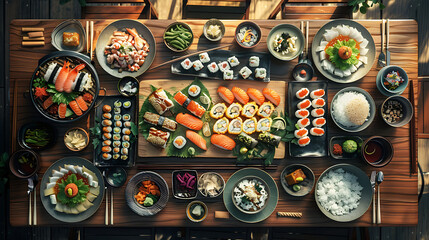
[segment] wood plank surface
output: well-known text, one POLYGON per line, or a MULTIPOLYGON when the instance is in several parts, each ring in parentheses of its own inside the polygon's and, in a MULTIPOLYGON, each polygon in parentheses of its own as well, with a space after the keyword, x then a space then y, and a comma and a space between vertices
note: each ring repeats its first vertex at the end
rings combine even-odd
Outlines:
MULTIPOLYGON (((399 128, 388 127, 377 113, 376 118, 369 128, 358 134, 364 138, 374 135, 382 135, 391 140, 395 151, 394 157, 389 165, 381 169, 377 169, 367 166, 361 159, 350 160, 346 162, 361 168, 369 175, 372 170, 383 170, 386 176, 381 188, 381 199, 383 219, 381 226, 412 225, 417 224, 418 218, 417 187, 417 175, 410 175, 410 132, 409 125, 399 128)), ((37 66, 37 60, 55 50, 50 43, 50 33, 61 20, 14 20, 10 26, 10 62, 11 90, 16 85, 18 89, 18 109, 20 109, 17 119, 18 127, 35 119, 44 121, 31 104, 31 100, 24 97, 34 70, 37 66), (20 45, 21 34, 20 29, 24 27, 45 27, 47 43, 44 47, 24 48, 20 45)), ((268 170, 275 180, 279 189, 279 200, 276 211, 298 211, 303 213, 302 219, 278 218, 273 214, 266 220, 256 225, 260 227, 333 226, 337 227, 356 226, 372 226, 371 208, 358 220, 348 223, 337 223, 326 218, 318 209, 314 200, 314 191, 304 198, 295 198, 286 194, 281 187, 279 177, 284 167, 293 163, 304 163, 313 170, 317 179, 327 167, 343 162, 329 158, 311 158, 295 159, 287 157, 278 161, 278 169, 268 170)), ((159 227, 178 226, 235 227, 256 226, 242 223, 234 219, 219 220, 214 218, 214 211, 226 211, 221 199, 203 199, 209 209, 209 214, 205 221, 198 223, 193 223, 187 219, 184 213, 188 201, 175 200, 170 196, 169 203, 158 215, 151 217, 141 217, 133 213, 126 204, 124 198, 125 187, 114 190, 115 194, 115 226, 120 227, 134 226, 159 227)), ((391 20, 391 64, 403 67, 407 72, 410 79, 417 79, 418 65, 417 22, 412 20, 391 20)), ((162 35, 166 26, 175 20, 141 20, 155 35, 157 52, 153 65, 155 66, 169 60, 173 57, 212 48, 213 44, 201 36, 205 21, 197 20, 182 20, 192 27, 195 38, 193 44, 187 52, 179 54, 173 53, 164 46, 162 35)), ((12 176, 10 182, 10 223, 14 226, 25 226, 27 222, 28 202, 26 193, 27 183, 12 176)), ((359 81, 351 84, 328 83, 329 103, 337 91, 347 86, 355 86, 363 88, 371 94, 378 108, 385 98, 376 88, 375 79, 378 69, 375 62, 370 72, 359 81)), ((59 140, 52 148, 41 152, 41 168, 39 172, 39 180, 50 165, 60 158, 67 156, 79 156, 92 159, 92 146, 77 154, 67 150, 63 142, 59 140)), ((138 158, 137 162, 148 167, 154 163, 167 165, 181 163, 192 169, 193 164, 233 164, 236 159, 200 158, 187 159, 169 158, 138 158)), ((271 69, 271 80, 291 82, 291 71, 298 60, 283 62, 272 58, 271 69)), ((299 27, 299 20, 281 20, 277 21, 257 20, 256 22, 262 29, 262 39, 260 44, 250 51, 267 51, 266 38, 271 28, 280 23, 288 23, 299 27)), ((139 77, 140 81, 166 79, 171 79, 175 81, 192 80, 193 78, 171 74, 168 65, 146 73, 139 77)), ((117 80, 104 72, 96 61, 95 66, 99 75, 101 86, 106 88, 108 96, 117 94, 116 88, 117 80)), ((220 44, 234 44, 229 50, 244 51, 233 42, 235 27, 242 21, 225 19, 226 33, 220 44)), ((39 225, 48 226, 70 226, 54 219, 46 212, 38 197, 37 201, 38 221, 39 225)), ((86 226, 99 227, 104 226, 104 212, 105 206, 103 202, 98 211, 90 218, 72 226, 86 226)), ((378 55, 380 51, 380 20, 358 21, 367 28, 374 38, 378 55)), ((68 128, 79 126, 88 128, 93 121, 91 115, 72 124, 52 124, 58 129, 57 136, 60 140, 68 128)), ((322 20, 310 21, 310 32, 309 37, 310 45, 315 33, 328 21, 322 20)), ((96 32, 94 42, 103 28, 114 20, 94 20, 96 32)), ((329 120, 329 136, 338 135, 352 135, 342 131, 329 120)), ((165 179, 171 188, 171 170, 157 170, 165 179)), ((221 170, 211 169, 219 172, 227 180, 235 170, 221 170)), ((134 176, 138 171, 136 167, 128 169, 128 178, 134 176)), ((409 88, 402 95, 408 98, 409 88)), ((324 79, 320 74, 316 73, 319 79, 324 79)))
MULTIPOLYGON (((217 88, 220 86, 224 86, 230 89, 235 86, 245 89, 252 87, 261 90, 265 87, 271 88, 278 92, 282 100, 276 109, 280 112, 286 113, 286 94, 287 86, 285 81, 272 81, 268 83, 254 81, 238 80, 230 81, 208 80, 203 80, 203 84, 208 90, 214 104, 224 102, 217 93, 217 88)), ((162 79, 158 80, 140 81, 139 100, 139 110, 152 91, 150 86, 161 87, 172 94, 179 90, 184 88, 189 85, 192 81, 172 81, 168 79, 162 79)), ((139 135, 138 157, 166 157, 166 149, 162 150, 154 146, 145 140, 143 136, 139 135)), ((197 157, 210 158, 234 158, 231 151, 223 150, 212 145, 206 152, 197 157)), ((277 159, 285 157, 286 145, 283 141, 276 150, 275 158, 277 159)))

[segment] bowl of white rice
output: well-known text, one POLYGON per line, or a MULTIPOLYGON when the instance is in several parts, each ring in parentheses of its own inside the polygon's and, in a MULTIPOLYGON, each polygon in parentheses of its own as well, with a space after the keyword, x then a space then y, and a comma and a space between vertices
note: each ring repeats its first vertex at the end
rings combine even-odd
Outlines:
POLYGON ((370 94, 364 90, 360 88, 356 87, 348 87, 339 91, 334 97, 331 103, 331 109, 330 107, 331 116, 335 124, 341 129, 348 132, 357 132, 361 131, 365 129, 371 124, 374 119, 376 111, 376 106, 374 101, 370 94))
POLYGON ((315 200, 320 210, 329 218, 335 221, 342 222, 349 222, 357 219, 363 215, 368 209, 371 203, 373 191, 369 178, 366 173, 357 167, 349 164, 337 164, 325 170, 320 176, 316 183, 315 194, 315 200))
POLYGON ((261 212, 267 205, 269 198, 269 189, 267 185, 261 178, 254 176, 246 176, 238 181, 234 187, 232 193, 232 201, 237 208, 241 211, 247 214, 255 214, 261 212))

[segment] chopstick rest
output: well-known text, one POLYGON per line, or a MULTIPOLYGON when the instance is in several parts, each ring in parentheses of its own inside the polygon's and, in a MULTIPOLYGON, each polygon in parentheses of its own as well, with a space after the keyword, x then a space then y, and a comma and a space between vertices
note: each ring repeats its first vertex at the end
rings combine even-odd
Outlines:
POLYGON ((22 46, 32 47, 35 46, 44 46, 45 44, 45 42, 43 41, 23 41, 22 44, 22 46))
POLYGON ((23 36, 23 41, 44 41, 44 37, 34 37, 34 38, 26 36, 23 36))
POLYGON ((28 27, 22 27, 21 31, 24 32, 44 32, 44 28, 40 28, 28 27))
POLYGON ((277 216, 280 217, 285 217, 300 218, 302 217, 302 213, 300 212, 277 212, 277 216))
POLYGON ((215 218, 220 219, 229 219, 229 213, 226 211, 215 211, 215 218))
POLYGON ((28 36, 32 38, 39 37, 43 37, 43 32, 28 32, 28 36))

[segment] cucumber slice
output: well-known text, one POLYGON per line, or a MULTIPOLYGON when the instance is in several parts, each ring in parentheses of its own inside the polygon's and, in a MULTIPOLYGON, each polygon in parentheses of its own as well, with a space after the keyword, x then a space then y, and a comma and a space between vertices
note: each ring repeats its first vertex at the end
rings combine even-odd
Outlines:
POLYGON ((73 115, 74 113, 72 110, 67 107, 65 117, 69 117, 73 115))

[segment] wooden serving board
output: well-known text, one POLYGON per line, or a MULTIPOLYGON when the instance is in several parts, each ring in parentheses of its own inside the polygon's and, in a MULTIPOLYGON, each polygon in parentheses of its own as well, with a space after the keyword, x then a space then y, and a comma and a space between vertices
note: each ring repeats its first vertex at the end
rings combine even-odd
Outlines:
MULTIPOLYGON (((235 86, 239 87, 245 90, 250 87, 255 88, 261 91, 265 87, 272 88, 280 95, 282 100, 280 104, 276 109, 279 112, 285 112, 286 100, 287 83, 283 81, 272 81, 268 83, 244 80, 225 81, 215 80, 201 80, 210 93, 212 99, 214 104, 224 101, 217 95, 217 88, 220 86, 224 86, 230 89, 235 86)), ((178 81, 166 79, 161 79, 159 80, 148 80, 140 82, 139 97, 139 108, 140 110, 144 102, 151 92, 151 85, 157 87, 161 87, 172 94, 173 94, 189 85, 193 80, 182 80, 178 81)), ((149 143, 141 134, 139 134, 138 141, 138 157, 166 157, 166 150, 158 148, 149 143)), ((231 151, 223 150, 214 146, 210 146, 206 152, 196 157, 215 158, 234 158, 231 151)), ((282 142, 276 150, 275 157, 277 159, 281 159, 285 157, 285 150, 286 143, 282 142)))

